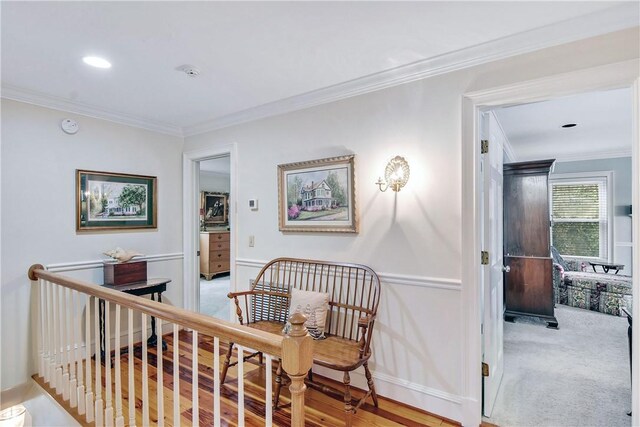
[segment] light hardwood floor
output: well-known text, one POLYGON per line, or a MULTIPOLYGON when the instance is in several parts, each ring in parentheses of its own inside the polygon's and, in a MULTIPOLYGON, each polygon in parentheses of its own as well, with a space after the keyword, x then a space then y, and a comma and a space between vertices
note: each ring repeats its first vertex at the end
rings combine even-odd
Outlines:
MULTIPOLYGON (((380 396, 378 409, 370 402, 363 404, 353 418, 353 426, 454 426, 459 424, 385 398, 380 396)), ((245 426, 263 426, 265 409, 265 380, 266 366, 258 364, 257 357, 245 363, 245 426)), ((213 338, 201 336, 198 344, 199 370, 198 376, 199 394, 199 411, 200 425, 213 425, 213 338)), ((307 426, 344 426, 344 402, 311 389, 307 389, 305 399, 307 426)), ((190 426, 192 418, 191 390, 192 378, 192 337, 190 332, 181 331, 179 335, 179 354, 181 426, 190 426)), ((164 422, 166 426, 173 426, 173 334, 168 334, 163 336, 169 347, 163 354, 164 422)), ((237 371, 234 367, 229 369, 226 382, 221 388, 221 417, 223 426, 237 426, 237 371)), ((157 424, 157 387, 156 352, 154 348, 148 350, 149 410, 151 424, 157 424)), ((142 371, 141 348, 134 352, 136 424, 142 426, 142 371)), ((290 426, 288 382, 281 394, 281 408, 273 412, 273 424, 279 426, 290 426)), ((127 389, 128 379, 128 355, 124 353, 121 357, 121 366, 123 390, 122 406, 126 426, 128 421, 129 394, 127 389)), ((84 418, 80 416, 50 390, 40 377, 33 376, 47 390, 79 421, 85 425, 84 418)), ((352 388, 353 399, 359 399, 364 392, 352 388)), ((315 374, 314 379, 329 383, 338 384, 315 374)), ((227 347, 221 343, 221 363, 227 347)), ((112 368, 112 383, 115 376, 112 368)), ((104 382, 104 368, 101 375, 104 382)))

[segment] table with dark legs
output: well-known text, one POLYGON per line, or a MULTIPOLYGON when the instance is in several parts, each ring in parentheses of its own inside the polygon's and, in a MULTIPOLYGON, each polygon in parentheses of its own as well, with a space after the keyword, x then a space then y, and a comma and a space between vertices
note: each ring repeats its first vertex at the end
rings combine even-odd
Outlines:
MULTIPOLYGON (((151 299, 155 301, 157 296, 157 301, 162 303, 162 293, 166 291, 167 285, 172 280, 165 278, 158 278, 154 279, 149 279, 145 281, 132 283, 124 285, 102 285, 103 287, 123 292, 137 296, 151 295, 151 299)), ((105 312, 104 308, 105 304, 104 300, 100 300, 99 305, 100 333, 100 345, 101 357, 104 362, 105 359, 105 312)), ((155 346, 157 342, 156 324, 155 317, 151 316, 151 334, 147 340, 148 346, 155 346)), ((163 351, 167 349, 167 344, 163 339, 162 344, 163 351)), ((121 349, 121 353, 126 353, 127 349, 121 349)))

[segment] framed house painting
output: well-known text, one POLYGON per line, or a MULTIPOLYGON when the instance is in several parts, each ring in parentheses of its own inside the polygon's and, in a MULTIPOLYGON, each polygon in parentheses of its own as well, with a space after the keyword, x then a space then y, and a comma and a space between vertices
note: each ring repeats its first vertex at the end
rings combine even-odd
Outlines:
POLYGON ((201 193, 201 208, 200 213, 202 222, 204 227, 211 226, 219 226, 228 224, 228 213, 229 193, 205 192, 207 191, 201 193))
POLYGON ((354 185, 354 163, 355 155, 345 156, 278 165, 279 229, 284 232, 331 232, 354 233, 358 232, 358 223, 354 185))
POLYGON ((76 170, 76 230, 80 232, 101 231, 118 231, 134 229, 157 229, 157 177, 149 176, 81 170, 76 170))

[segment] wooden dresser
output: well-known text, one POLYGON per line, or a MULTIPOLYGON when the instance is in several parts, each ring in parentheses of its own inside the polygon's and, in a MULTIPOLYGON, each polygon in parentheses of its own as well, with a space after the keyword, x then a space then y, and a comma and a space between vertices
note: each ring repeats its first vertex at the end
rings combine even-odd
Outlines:
POLYGON ((225 273, 230 271, 230 234, 227 230, 222 232, 200 232, 200 274, 204 276, 206 280, 210 280, 217 274, 225 273))
POLYGON ((552 262, 550 246, 550 223, 548 181, 549 172, 554 160, 543 160, 528 162, 504 164, 504 262, 509 271, 504 274, 505 292, 505 320, 509 321, 521 315, 543 318, 550 328, 557 328, 558 324, 554 312, 554 301, 552 277, 552 262))

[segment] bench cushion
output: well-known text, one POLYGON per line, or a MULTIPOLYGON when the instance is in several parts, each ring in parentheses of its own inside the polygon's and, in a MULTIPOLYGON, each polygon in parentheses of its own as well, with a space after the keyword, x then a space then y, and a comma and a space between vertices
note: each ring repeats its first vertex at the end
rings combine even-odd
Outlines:
MULTIPOLYGON (((329 294, 325 292, 308 291, 292 288, 291 291, 290 315, 297 310, 306 315, 306 310, 307 304, 313 313, 320 337, 324 334, 324 331, 327 314, 329 307, 329 294)), ((304 326, 308 326, 309 321, 311 319, 310 316, 304 326)), ((311 334, 316 338, 318 336, 311 334)))
MULTIPOLYGON (((314 363, 337 370, 348 371, 355 369, 368 359, 367 355, 360 359, 359 354, 360 347, 357 341, 350 340, 329 335, 324 340, 314 340, 314 363)), ((283 324, 279 322, 267 321, 261 321, 248 324, 249 327, 276 334, 282 335, 283 324)))

